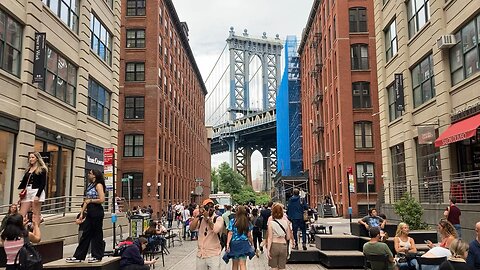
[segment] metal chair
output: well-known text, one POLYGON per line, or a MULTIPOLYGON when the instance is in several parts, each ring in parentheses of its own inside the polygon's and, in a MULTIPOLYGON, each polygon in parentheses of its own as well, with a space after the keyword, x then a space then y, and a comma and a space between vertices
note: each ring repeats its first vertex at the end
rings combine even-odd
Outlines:
POLYGON ((378 255, 374 254, 365 254, 364 252, 364 269, 367 270, 387 270, 390 263, 388 254, 382 254, 378 255), (372 266, 372 262, 374 263, 374 267, 372 266))
POLYGON ((422 270, 422 265, 438 265, 438 266, 444 262, 445 260, 446 262, 447 257, 418 257, 416 258, 419 268, 419 270, 422 270))

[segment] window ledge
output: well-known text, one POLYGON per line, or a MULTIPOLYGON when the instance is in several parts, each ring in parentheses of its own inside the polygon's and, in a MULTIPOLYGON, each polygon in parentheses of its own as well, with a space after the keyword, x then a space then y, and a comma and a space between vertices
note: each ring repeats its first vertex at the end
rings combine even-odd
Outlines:
POLYGON ((350 35, 367 35, 370 33, 367 31, 365 32, 349 32, 350 35))
POLYGON ((370 72, 373 70, 369 69, 351 69, 352 72, 370 72))
POLYGON ((413 108, 412 114, 414 115, 419 113, 424 110, 428 109, 428 107, 429 107, 436 102, 436 96, 435 96, 430 99, 431 100, 426 101, 421 105, 414 109, 413 108))
POLYGON ((446 10, 450 8, 453 4, 454 2, 455 4, 456 0, 447 0, 443 7, 444 10, 446 10))
POLYGON ((451 87, 450 94, 454 94, 459 91, 466 86, 473 83, 473 82, 477 82, 477 81, 480 77, 480 72, 475 72, 477 73, 464 80, 451 87))
POLYGON ((399 53, 398 54, 398 50, 397 49, 397 53, 391 58, 386 62, 385 67, 386 68, 397 58, 399 53))
POLYGON ((148 17, 145 15, 125 15, 126 20, 127 19, 131 19, 140 18, 146 19, 148 17))
POLYGON ((371 107, 367 108, 353 108, 353 112, 356 113, 367 113, 372 111, 374 109, 371 107))
POLYGON ((92 124, 93 123, 101 127, 106 129, 110 129, 111 127, 105 123, 89 115, 88 116, 88 111, 87 114, 87 119, 92 120, 92 124))
POLYGON ((77 114, 76 108, 63 101, 52 95, 43 90, 42 90, 37 87, 37 90, 38 94, 54 102, 61 107, 62 107, 68 110, 72 113, 77 114))
POLYGON ((23 83, 23 82, 20 78, 13 74, 5 70, 0 68, 0 75, 4 76, 8 79, 10 80, 14 83, 19 84, 20 87, 23 83))
POLYGON ((431 17, 430 20, 424 24, 414 36, 408 40, 407 45, 408 46, 410 46, 419 36, 425 32, 427 28, 431 25, 431 17))
POLYGON ((143 156, 124 156, 122 153, 122 158, 135 159, 142 159, 145 157, 143 156))
POLYGON ((146 47, 141 48, 137 47, 130 47, 132 48, 125 47, 125 50, 132 51, 138 51, 136 52, 142 51, 146 51, 146 47))
POLYGON ((354 148, 355 152, 374 152, 375 150, 375 148, 373 147, 371 148, 354 148))
POLYGON ((140 84, 144 84, 147 82, 143 81, 129 81, 125 80, 123 81, 127 84, 132 84, 136 83, 140 84))
MULTIPOLYGON (((101 59, 99 55, 90 47, 90 51, 103 65, 105 67, 112 73, 113 73, 113 70, 111 66, 106 63, 103 59, 101 59)), ((112 54, 113 56, 113 51, 112 54)))
POLYGON ((140 119, 128 119, 130 118, 126 119, 128 118, 123 118, 124 121, 139 122, 143 122, 145 119, 144 118, 140 119))
POLYGON ((397 118, 389 122, 388 126, 387 124, 388 128, 394 127, 393 126, 398 124, 399 123, 400 123, 403 118, 403 115, 402 115, 397 118))

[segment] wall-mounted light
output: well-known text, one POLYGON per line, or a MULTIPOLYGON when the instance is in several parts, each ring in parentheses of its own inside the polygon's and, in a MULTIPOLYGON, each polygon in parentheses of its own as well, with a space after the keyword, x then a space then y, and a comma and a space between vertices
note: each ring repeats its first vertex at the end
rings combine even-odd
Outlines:
POLYGON ((157 194, 156 195, 157 199, 160 199, 160 192, 161 184, 159 181, 157 184, 157 194))
POLYGON ((147 185, 147 190, 148 196, 150 196, 151 188, 151 183, 149 182, 147 182, 146 187, 147 185))

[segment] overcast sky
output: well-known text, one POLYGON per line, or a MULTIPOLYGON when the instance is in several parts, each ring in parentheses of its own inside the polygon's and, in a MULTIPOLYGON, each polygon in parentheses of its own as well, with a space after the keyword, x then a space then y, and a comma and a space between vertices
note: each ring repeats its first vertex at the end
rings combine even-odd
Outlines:
MULTIPOLYGON (((313 1, 308 0, 196 0, 173 0, 176 10, 181 21, 186 21, 189 28, 189 42, 204 80, 213 67, 226 43, 230 27, 234 26, 236 34, 241 34, 245 28, 250 35, 260 37, 266 31, 268 37, 274 38, 277 33, 283 41, 287 35, 295 35, 300 39, 302 31, 306 24, 313 1)), ((229 161, 228 154, 212 155, 212 168, 224 161, 229 161)), ((253 169, 252 177, 257 171, 261 169, 262 162, 251 162, 256 165, 253 169)), ((253 159, 259 161, 260 153, 254 153, 253 159)))

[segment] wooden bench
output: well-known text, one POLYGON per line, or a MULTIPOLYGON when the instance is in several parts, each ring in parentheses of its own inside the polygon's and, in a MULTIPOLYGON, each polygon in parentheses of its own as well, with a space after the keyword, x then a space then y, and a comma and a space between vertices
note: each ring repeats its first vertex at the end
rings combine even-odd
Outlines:
MULTIPOLYGON (((48 240, 37 243, 33 243, 34 246, 39 253, 42 257, 42 262, 47 263, 63 258, 63 254, 64 240, 62 239, 54 239, 52 240, 48 240)), ((3 246, 0 246, 0 267, 6 267, 6 255, 3 246)))
POLYGON ((116 270, 120 269, 120 257, 104 257, 101 262, 91 263, 86 262, 74 263, 67 263, 63 258, 58 260, 47 263, 43 265, 43 269, 58 269, 81 270, 116 270))

